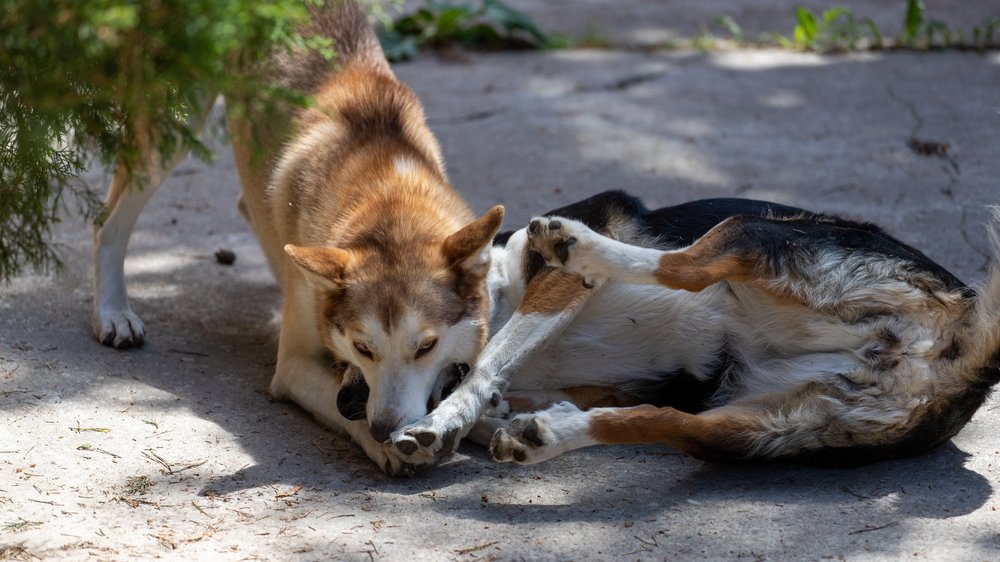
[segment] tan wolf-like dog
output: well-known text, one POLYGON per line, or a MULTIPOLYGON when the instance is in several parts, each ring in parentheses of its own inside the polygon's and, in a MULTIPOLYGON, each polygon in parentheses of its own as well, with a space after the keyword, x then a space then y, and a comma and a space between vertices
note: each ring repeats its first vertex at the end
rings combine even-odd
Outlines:
MULTIPOLYGON (((439 146, 427 127, 416 96, 393 76, 363 9, 351 0, 329 0, 326 7, 311 7, 312 17, 303 34, 331 37, 338 56, 332 63, 314 52, 279 53, 268 70, 276 82, 311 95, 314 103, 307 109, 291 109, 283 116, 230 113, 230 132, 243 189, 240 208, 257 235, 283 292, 284 301, 276 369, 270 388, 275 396, 295 401, 325 423, 343 429, 388 473, 398 474, 409 469, 383 442, 400 426, 423 417, 474 362, 486 342, 489 304, 485 278, 489 269, 491 242, 503 219, 503 207, 496 207, 477 220, 446 178, 439 146)), ((108 219, 95 230, 95 296, 93 325, 96 338, 116 348, 142 344, 143 325, 129 305, 122 270, 126 243, 141 209, 175 162, 162 163, 153 149, 147 150, 144 190, 130 189, 131 178, 123 172, 114 177, 107 203, 108 219)))

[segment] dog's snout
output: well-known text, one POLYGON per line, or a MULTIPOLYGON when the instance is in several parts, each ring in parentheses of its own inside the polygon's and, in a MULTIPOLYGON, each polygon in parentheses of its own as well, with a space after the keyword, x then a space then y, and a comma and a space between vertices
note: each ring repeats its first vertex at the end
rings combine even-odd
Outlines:
POLYGON ((392 433, 396 428, 396 423, 392 422, 388 422, 381 420, 377 420, 370 425, 370 434, 377 442, 382 443, 386 442, 390 437, 392 433))

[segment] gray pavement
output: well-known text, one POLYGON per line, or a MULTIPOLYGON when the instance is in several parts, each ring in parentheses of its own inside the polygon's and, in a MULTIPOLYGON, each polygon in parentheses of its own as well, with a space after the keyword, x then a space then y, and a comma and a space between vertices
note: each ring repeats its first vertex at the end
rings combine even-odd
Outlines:
MULTIPOLYGON (((126 269, 135 307, 147 323, 148 344, 139 351, 117 352, 101 347, 89 336, 90 234, 83 222, 72 217, 57 232, 68 263, 63 276, 25 276, 0 291, 0 559, 422 560, 551 560, 626 559, 741 560, 832 559, 993 560, 1000 551, 1000 407, 989 401, 957 438, 929 455, 852 470, 826 470, 776 465, 726 466, 704 464, 664 447, 617 447, 579 451, 532 468, 492 464, 482 449, 464 444, 456 460, 422 477, 388 480, 349 442, 323 429, 292 405, 270 401, 266 389, 274 362, 278 292, 252 236, 234 210, 238 185, 232 158, 223 148, 211 166, 192 161, 182 164, 139 220, 126 269), (218 265, 211 254, 222 247, 237 253, 233 267, 218 265)), ((640 53, 611 50, 423 57, 396 70, 420 94, 446 155, 452 180, 479 212, 498 202, 508 206, 507 226, 517 227, 534 214, 608 188, 626 189, 659 206, 712 195, 761 198, 874 220, 971 283, 984 277, 986 205, 1000 203, 1000 54, 864 54, 830 57, 774 51, 640 53), (910 137, 949 143, 948 158, 920 156, 906 146, 910 137)), ((598 2, 580 2, 580 10, 602 15, 598 2)))
MULTIPOLYGON (((739 25, 748 40, 755 40, 762 34, 776 32, 791 37, 796 23, 795 10, 797 6, 804 6, 817 15, 835 6, 847 7, 858 19, 871 18, 886 39, 894 38, 902 27, 906 4, 905 0, 856 0, 838 1, 816 0, 755 0, 751 2, 735 2, 731 0, 700 0, 696 2, 660 0, 628 0, 617 2, 594 0, 555 1, 551 0, 507 0, 508 4, 531 15, 548 32, 559 35, 600 41, 619 48, 652 48, 675 45, 696 37, 705 29, 719 37, 728 37, 728 33, 715 23, 719 16, 727 15, 739 25)), ((957 0, 924 0, 926 17, 942 21, 953 27, 963 29, 967 37, 973 26, 982 25, 985 18, 1000 15, 1000 6, 995 1, 957 0)), ((413 5, 416 0, 409 0, 406 5, 413 5)))

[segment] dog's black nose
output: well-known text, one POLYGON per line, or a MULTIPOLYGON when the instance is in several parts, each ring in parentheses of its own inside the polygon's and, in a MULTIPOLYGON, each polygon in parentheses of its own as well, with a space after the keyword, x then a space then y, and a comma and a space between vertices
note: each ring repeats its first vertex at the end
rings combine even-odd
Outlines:
POLYGON ((395 429, 395 426, 384 422, 373 422, 370 427, 370 434, 377 442, 382 443, 388 440, 395 429))

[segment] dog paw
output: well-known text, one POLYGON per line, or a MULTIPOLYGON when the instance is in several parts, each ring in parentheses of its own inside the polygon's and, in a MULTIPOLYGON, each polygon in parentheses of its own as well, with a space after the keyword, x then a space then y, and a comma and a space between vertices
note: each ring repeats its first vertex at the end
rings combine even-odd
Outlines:
POLYGON ((598 258, 594 249, 602 237, 579 221, 558 217, 539 217, 531 220, 527 229, 529 247, 541 254, 549 265, 563 268, 584 278, 584 285, 591 286, 599 279, 607 278, 610 273, 598 258))
POLYGON ((569 402, 561 402, 545 410, 531 414, 522 414, 515 417, 506 428, 497 429, 490 443, 490 453, 497 462, 516 462, 520 464, 534 464, 550 459, 563 453, 586 445, 587 418, 585 413, 569 402))
POLYGON ((393 477, 410 477, 417 473, 419 467, 402 459, 390 445, 385 445, 384 450, 377 457, 372 459, 386 475, 393 477))
POLYGON ((99 309, 94 312, 92 319, 92 329, 97 340, 103 344, 118 349, 125 349, 133 347, 141 347, 144 341, 144 326, 139 316, 132 311, 127 305, 124 309, 99 309))
POLYGON ((437 428, 432 424, 425 425, 422 420, 394 432, 391 437, 391 446, 396 454, 405 462, 416 465, 424 465, 431 464, 450 455, 458 445, 458 438, 461 428, 437 428))

